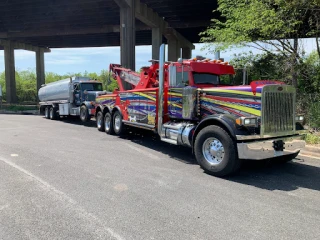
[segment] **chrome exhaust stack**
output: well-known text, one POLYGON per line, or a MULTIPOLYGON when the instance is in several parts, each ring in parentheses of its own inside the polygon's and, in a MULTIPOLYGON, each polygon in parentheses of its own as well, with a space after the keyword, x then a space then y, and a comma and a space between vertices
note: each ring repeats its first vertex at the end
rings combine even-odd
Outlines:
POLYGON ((158 112, 157 131, 161 138, 162 127, 163 123, 163 103, 164 85, 164 72, 165 54, 165 44, 162 44, 160 47, 159 62, 159 81, 158 100, 158 112))

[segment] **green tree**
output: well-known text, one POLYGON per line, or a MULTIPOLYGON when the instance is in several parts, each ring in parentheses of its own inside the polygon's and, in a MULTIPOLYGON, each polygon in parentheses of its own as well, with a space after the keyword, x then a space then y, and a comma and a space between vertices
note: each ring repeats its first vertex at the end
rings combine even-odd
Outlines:
MULTIPOLYGON (((206 43, 206 48, 212 51, 225 50, 234 47, 239 47, 247 46, 255 48, 269 54, 278 54, 283 56, 287 61, 285 70, 288 72, 286 80, 296 86, 298 85, 299 64, 303 61, 304 51, 303 47, 299 42, 299 37, 312 36, 317 36, 319 27, 319 16, 320 0, 245 0, 218 0, 219 6, 217 10, 221 15, 221 19, 213 19, 213 24, 205 31, 199 34, 202 36, 201 40, 206 43)), ((319 42, 317 37, 317 47, 319 42)))

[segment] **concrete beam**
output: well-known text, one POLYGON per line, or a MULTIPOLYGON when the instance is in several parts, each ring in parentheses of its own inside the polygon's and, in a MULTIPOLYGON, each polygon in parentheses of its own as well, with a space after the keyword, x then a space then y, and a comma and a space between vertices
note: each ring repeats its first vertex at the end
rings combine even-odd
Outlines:
POLYGON ((45 70, 44 57, 44 53, 43 49, 40 49, 40 50, 36 52, 36 64, 37 82, 37 93, 40 88, 42 84, 45 84, 45 70))
POLYGON ((39 49, 43 49, 44 52, 50 52, 52 51, 48 48, 45 48, 33 46, 32 45, 19 42, 17 42, 6 40, 0 39, 0 45, 6 47, 6 46, 10 46, 14 48, 15 49, 20 49, 24 50, 33 51, 35 52, 41 50, 39 49))
POLYGON ((177 39, 169 39, 168 42, 168 61, 177 61, 181 54, 180 55, 181 50, 181 46, 178 44, 180 44, 177 39))
POLYGON ((136 41, 135 22, 135 15, 134 0, 127 0, 128 2, 130 1, 130 6, 133 6, 131 7, 121 7, 120 10, 120 23, 121 31, 120 29, 121 61, 121 65, 125 67, 130 69, 135 70, 135 45, 136 41))
POLYGON ((135 6, 136 12, 135 10, 136 18, 138 19, 142 22, 146 24, 148 26, 153 27, 151 28, 164 27, 159 25, 162 24, 161 20, 162 20, 156 12, 155 12, 145 4, 143 2, 142 4, 140 0, 135 0, 135 6))
POLYGON ((169 26, 168 22, 167 22, 155 12, 145 4, 143 2, 142 4, 140 0, 134 0, 135 2, 135 10, 136 18, 140 20, 140 21, 153 28, 161 28, 164 35, 167 39, 172 39, 172 37, 176 38, 180 43, 181 47, 188 47, 191 49, 195 49, 195 46, 189 41, 174 29, 169 26))
POLYGON ((164 36, 168 39, 177 39, 179 42, 181 47, 186 47, 191 49, 195 49, 195 47, 191 42, 186 39, 178 32, 175 29, 171 28, 167 28, 165 32, 164 31, 164 36))
POLYGON ((14 48, 14 44, 10 42, 4 46, 4 51, 5 69, 6 89, 6 99, 7 103, 15 103, 17 102, 16 89, 15 70, 14 48))
MULTIPOLYGON (((18 32, 12 33, 0 32, 0 38, 16 38, 35 37, 56 36, 78 35, 94 34, 107 33, 116 32, 120 32, 120 26, 118 25, 104 25, 106 26, 88 28, 84 29, 77 29, 71 28, 56 30, 58 29, 53 29, 42 31, 28 31, 18 32)), ((146 26, 136 26, 136 30, 150 30, 150 27, 146 26)))
POLYGON ((157 60, 159 60, 159 50, 162 43, 162 32, 160 28, 152 28, 152 59, 157 60))
POLYGON ((131 0, 114 0, 119 7, 121 8, 132 7, 132 5, 131 0))
POLYGON ((185 48, 182 48, 182 58, 185 59, 190 59, 192 54, 191 55, 192 51, 190 48, 183 47, 185 48))

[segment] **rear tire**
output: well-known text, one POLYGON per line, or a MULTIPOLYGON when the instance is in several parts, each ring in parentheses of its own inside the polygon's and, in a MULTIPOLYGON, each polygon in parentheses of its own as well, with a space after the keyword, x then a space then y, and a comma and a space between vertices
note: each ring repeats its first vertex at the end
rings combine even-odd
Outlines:
POLYGON ((57 118, 57 113, 55 108, 53 107, 50 108, 50 114, 49 112, 50 116, 51 121, 52 120, 56 120, 57 118))
POLYGON ((240 167, 242 162, 237 155, 237 151, 235 143, 228 133, 223 129, 217 126, 207 126, 200 131, 196 137, 194 148, 195 154, 197 161, 201 167, 207 172, 212 175, 220 177, 230 175, 236 172, 240 167))
POLYGON ((84 121, 84 123, 89 121, 90 120, 90 116, 87 108, 84 104, 82 107, 81 105, 80 112, 80 118, 83 123, 84 121))
POLYGON ((103 114, 100 110, 97 114, 96 119, 97 128, 98 130, 103 132, 104 130, 104 121, 103 114))
POLYGON ((104 121, 104 129, 106 133, 112 135, 114 134, 113 123, 112 115, 108 112, 105 114, 104 121))
POLYGON ((119 111, 116 111, 113 115, 113 125, 114 133, 117 135, 121 135, 124 131, 124 125, 122 121, 122 117, 119 111))
POLYGON ((49 107, 45 107, 45 118, 48 119, 50 118, 50 114, 49 111, 50 113, 50 108, 49 107))

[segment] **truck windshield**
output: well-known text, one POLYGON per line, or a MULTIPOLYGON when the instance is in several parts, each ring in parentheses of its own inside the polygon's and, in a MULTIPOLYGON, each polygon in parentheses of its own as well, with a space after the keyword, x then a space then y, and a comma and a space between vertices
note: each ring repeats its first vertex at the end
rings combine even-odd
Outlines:
POLYGON ((217 75, 212 74, 208 73, 194 73, 193 75, 194 79, 194 83, 197 84, 209 84, 218 85, 219 83, 219 76, 217 75))
POLYGON ((104 90, 102 88, 102 84, 100 83, 83 83, 81 84, 81 88, 84 92, 84 90, 91 91, 100 91, 104 90))
POLYGON ((194 73, 193 75, 195 84, 203 84, 222 85, 233 85, 233 76, 231 75, 218 75, 207 73, 194 73))

